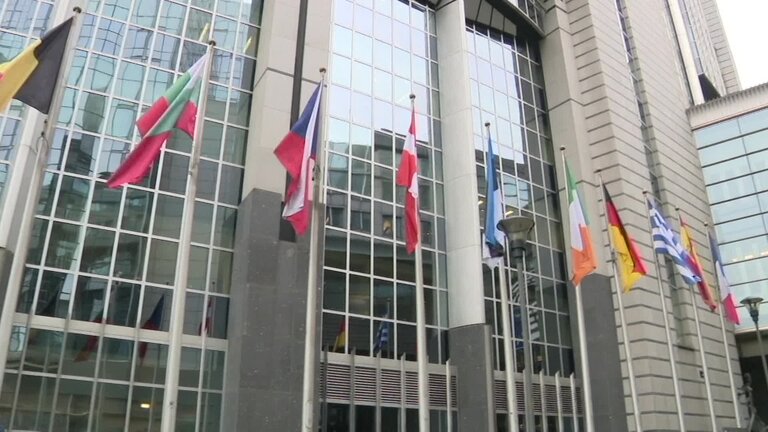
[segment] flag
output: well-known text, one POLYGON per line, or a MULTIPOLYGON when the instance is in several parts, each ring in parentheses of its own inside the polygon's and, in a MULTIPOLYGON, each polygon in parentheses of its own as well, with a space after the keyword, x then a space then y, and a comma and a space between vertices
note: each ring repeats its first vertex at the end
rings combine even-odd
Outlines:
POLYGON ((691 259, 693 273, 699 278, 698 286, 700 293, 705 304, 709 306, 710 310, 715 311, 717 308, 717 304, 712 293, 711 289, 705 279, 703 270, 691 236, 690 229, 684 221, 682 217, 680 217, 680 227, 683 246, 688 253, 691 259))
POLYGON ((12 99, 18 100, 32 107, 45 114, 49 113, 54 91, 59 80, 59 74, 63 60, 69 35, 73 22, 73 17, 69 19, 48 31, 41 39, 34 42, 10 61, 0 64, 0 110, 4 111, 12 99))
POLYGON ((418 159, 416 151, 416 132, 415 109, 412 109, 411 121, 408 133, 404 145, 401 160, 396 179, 397 185, 407 187, 406 196, 405 214, 406 224, 406 249, 409 254, 414 253, 420 242, 420 229, 418 175, 419 171, 418 166, 418 159))
POLYGON ((618 259, 616 264, 621 276, 623 283, 624 291, 628 292, 641 277, 647 274, 647 269, 639 250, 633 239, 629 236, 617 210, 607 189, 603 185, 603 190, 606 206, 606 213, 609 225, 609 230, 613 240, 613 245, 618 259))
MULTIPOLYGON (((388 321, 381 321, 377 331, 375 344, 373 350, 373 355, 378 354, 385 346, 389 346, 389 342, 390 332, 389 327, 390 325, 388 321)), ((389 306, 383 318, 388 320, 389 316, 389 306)))
POLYGON ((572 278, 574 285, 579 285, 584 277, 595 270, 597 266, 597 262, 587 221, 586 216, 583 210, 582 201, 569 167, 566 162, 566 172, 568 184, 569 215, 570 223, 570 239, 573 258, 573 276, 572 278))
POLYGON ((486 180, 487 186, 486 190, 485 211, 484 241, 483 246, 483 259, 487 266, 493 268, 500 265, 503 259, 506 238, 503 232, 497 227, 504 214, 504 205, 502 192, 499 183, 495 166, 497 158, 493 150, 492 141, 489 134, 488 141, 488 146, 486 162, 486 180))
MULTIPOLYGON (((86 361, 90 359, 90 355, 98 348, 99 335, 89 335, 85 345, 75 357, 73 362, 79 362, 86 361)), ((103 323, 103 308, 97 312, 91 320, 91 322, 99 324, 103 323)))
POLYGON ((128 184, 134 184, 140 182, 147 174, 159 156, 165 144, 171 137, 175 129, 179 129, 194 139, 194 135, 198 116, 198 107, 201 101, 203 80, 208 63, 209 54, 205 53, 191 68, 175 81, 162 97, 155 101, 148 111, 137 120, 136 125, 142 139, 107 182, 108 187, 115 188, 128 184))
POLYGON ((344 350, 346 346, 347 342, 347 334, 346 319, 342 317, 342 319, 339 330, 334 342, 333 351, 336 352, 340 350, 344 350))
MULTIPOLYGON (((155 330, 159 330, 161 325, 164 306, 164 300, 165 296, 161 296, 156 305, 152 313, 142 326, 141 329, 155 330)), ((141 342, 139 349, 139 355, 142 365, 146 354, 148 346, 148 342, 141 342)))
POLYGON ((740 319, 737 310, 735 298, 724 272, 723 261, 719 248, 717 238, 713 229, 709 227, 709 242, 715 268, 716 277, 720 292, 720 297, 724 310, 726 318, 734 324, 740 324, 740 319))
POLYGON ((285 196, 285 205, 282 216, 291 223, 297 234, 302 235, 306 233, 310 225, 314 182, 313 174, 316 162, 320 135, 320 106, 323 82, 321 82, 314 91, 300 117, 273 152, 292 178, 285 196))
POLYGON ((213 302, 214 298, 211 296, 208 300, 206 313, 206 317, 203 322, 199 325, 198 334, 202 336, 204 334, 209 335, 212 328, 213 322, 213 302))
POLYGON ((667 221, 658 208, 653 198, 649 196, 647 202, 655 252, 665 254, 671 258, 684 281, 688 284, 697 284, 700 280, 693 270, 693 263, 691 258, 682 245, 680 238, 672 229, 667 221))

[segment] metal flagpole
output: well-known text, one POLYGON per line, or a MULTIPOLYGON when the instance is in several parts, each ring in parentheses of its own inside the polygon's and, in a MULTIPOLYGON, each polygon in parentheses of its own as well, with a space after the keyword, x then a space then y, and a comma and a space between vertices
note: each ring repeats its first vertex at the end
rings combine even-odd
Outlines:
POLYGON ((400 360, 400 383, 401 405, 399 420, 399 432, 406 432, 406 409, 407 404, 406 387, 406 378, 405 357, 405 353, 402 353, 400 360))
MULTIPOLYGON (((30 183, 24 184, 22 169, 14 169, 7 188, 9 194, 13 193, 26 195, 26 200, 19 198, 25 203, 19 227, 10 227, 10 229, 19 230, 13 257, 0 316, 0 371, 4 371, 6 367, 9 347, 13 326, 13 321, 24 274, 25 265, 41 187, 50 150, 66 87, 66 77, 69 71, 82 24, 80 7, 73 8, 74 18, 68 37, 61 67, 57 79, 57 84, 53 93, 49 112, 36 149, 29 145, 21 145, 18 150, 15 167, 23 166, 20 160, 23 152, 27 153, 27 158, 35 157, 30 183), (28 154, 30 151, 37 154, 33 156, 28 154)), ((2 387, 5 374, 0 372, 0 388, 2 387)), ((7 212, 3 219, 9 218, 7 212)), ((0 223, 7 224, 5 220, 0 223)))
POLYGON ((207 58, 201 85, 201 96, 198 108, 191 156, 187 179, 186 193, 182 219, 179 246, 176 267, 176 280, 172 303, 167 365, 161 422, 161 432, 171 432, 175 431, 176 413, 178 406, 178 387, 181 359, 183 329, 186 299, 186 289, 188 284, 189 262, 191 247, 192 228, 193 224, 199 160, 201 154, 204 120, 207 102, 207 92, 212 62, 213 48, 216 44, 212 39, 208 45, 206 52, 207 58))
MULTIPOLYGON (((738 407, 739 405, 737 392, 731 363, 730 348, 728 341, 724 317, 724 308, 721 301, 718 313, 723 340, 724 350, 726 356, 727 370, 729 381, 737 428, 742 426, 742 421, 738 407)), ((705 230, 707 234, 707 239, 709 244, 713 244, 709 234, 708 223, 705 223, 705 230)), ((718 283, 718 294, 721 288, 719 279, 715 278, 718 283)), ((717 267, 714 272, 717 276, 717 267)), ((718 298, 722 299, 721 294, 718 298)))
POLYGON ((356 349, 354 346, 351 351, 350 364, 350 399, 349 403, 350 407, 349 412, 349 432, 356 432, 356 411, 355 407, 356 395, 356 360, 355 362, 356 354, 356 349))
MULTIPOLYGON (((585 426, 587 432, 594 432, 594 422, 593 415, 592 394, 589 367, 588 351, 586 345, 586 335, 584 315, 583 298, 581 284, 574 286, 577 317, 577 329, 579 341, 579 356, 581 365, 582 383, 582 387, 584 396, 585 426)), ((563 173, 567 177, 567 168, 565 156, 565 146, 560 146, 563 173)), ((565 183, 566 202, 570 202, 570 194, 568 180, 566 179, 565 183)))
POLYGON ((322 432, 328 432, 328 385, 329 363, 328 358, 329 346, 324 345, 323 350, 323 359, 324 365, 323 384, 322 407, 321 418, 322 416, 322 432))
MULTIPOLYGON (((694 286, 689 284, 689 286, 692 296, 692 304, 701 360, 705 384, 705 390, 708 406, 711 426, 713 431, 718 431, 717 425, 716 416, 711 390, 711 385, 706 358, 706 353, 703 338, 701 332, 701 327, 698 308, 696 298, 697 297, 694 286)), ((678 222, 681 228, 683 227, 683 223, 680 209, 676 207, 678 222)), ((689 236, 689 241, 691 242, 691 246, 693 249, 693 239, 689 236)), ((700 277, 704 278, 703 273, 700 277)))
MULTIPOLYGON (((499 275, 499 287, 502 317, 502 337, 505 362, 505 370, 504 372, 506 385, 507 423, 509 432, 515 432, 519 429, 517 413, 516 389, 515 378, 514 357, 512 343, 512 331, 510 314, 509 287, 507 276, 507 267, 502 256, 497 267, 499 275)), ((490 123, 486 121, 485 126, 490 140, 490 123)), ((508 245, 504 243, 504 251, 508 250, 508 245)), ((486 164, 493 163, 486 158, 486 164)), ((486 194, 491 194, 493 191, 487 191, 486 194)), ((488 200, 489 196, 485 198, 488 200)))
MULTIPOLYGON (((623 291, 618 273, 617 262, 617 255, 614 245, 607 213, 603 219, 605 228, 607 232, 610 251, 610 258, 613 274, 613 285, 617 300, 619 312, 620 326, 622 334, 624 352, 626 359, 631 400, 634 415, 635 431, 642 432, 641 418, 633 364, 633 360, 625 315, 625 309, 623 303, 623 291)), ((599 169, 597 171, 604 212, 607 212, 607 198, 605 195, 605 188, 602 177, 599 169)))
POLYGON ((453 404, 452 400, 451 387, 451 380, 450 359, 448 359, 445 364, 446 370, 446 405, 447 409, 446 424, 447 429, 446 432, 453 432, 452 406, 453 404))
POLYGON ((557 431, 564 431, 563 409, 562 402, 561 388, 560 377, 560 372, 559 370, 555 373, 554 380, 555 378, 556 390, 557 416, 557 431))
POLYGON ((539 384, 540 388, 539 399, 541 406, 541 413, 542 411, 541 420, 541 425, 542 431, 546 431, 550 430, 548 426, 548 414, 546 402, 546 398, 544 378, 543 368, 538 375, 539 384))
POLYGON ((653 238, 653 229, 648 211, 649 193, 647 190, 643 190, 643 194, 646 201, 646 209, 650 241, 654 251, 655 263, 657 274, 657 282, 661 305, 664 326, 667 338, 667 345, 670 362, 674 393, 679 427, 681 432, 686 430, 682 408, 680 384, 679 383, 673 344, 666 302, 666 297, 663 286, 662 277, 662 272, 658 256, 655 250, 655 242, 653 238))
POLYGON ((382 427, 381 422, 382 418, 381 407, 381 350, 380 348, 376 354, 375 361, 376 370, 375 383, 375 432, 382 432, 381 427, 382 427))
POLYGON ((578 413, 577 392, 575 382, 575 374, 572 372, 570 376, 571 398, 572 409, 573 419, 573 428, 574 432, 580 432, 579 420, 578 413))
MULTIPOLYGON (((422 247, 421 237, 416 243, 415 256, 416 302, 417 349, 418 385, 418 402, 419 432, 430 432, 430 425, 428 375, 427 341, 426 336, 425 312, 423 280, 422 247)), ((411 94, 410 98, 411 102, 412 112, 415 112, 415 95, 411 94)))
POLYGON ((521 321, 523 345, 524 365, 523 375, 524 393, 524 399, 525 431, 533 431, 535 428, 535 423, 533 409, 533 367, 531 343, 530 322, 529 304, 526 277, 524 271, 524 263, 525 249, 515 250, 514 256, 518 278, 518 288, 520 293, 521 305, 521 321))
MULTIPOLYGON (((314 402, 316 398, 315 379, 315 373, 317 365, 316 354, 317 302, 318 293, 322 288, 319 283, 318 268, 323 251, 319 250, 324 230, 320 229, 324 220, 325 194, 325 162, 325 136, 318 140, 316 158, 316 167, 312 205, 311 230, 309 249, 309 264, 307 282, 306 316, 302 397, 303 401, 302 414, 302 431, 307 432, 314 432, 316 428, 314 402)), ((322 98, 325 82, 326 69, 321 67, 320 97, 322 98)), ((322 99, 318 103, 322 104, 322 99)), ((317 122, 321 121, 318 117, 317 122)))

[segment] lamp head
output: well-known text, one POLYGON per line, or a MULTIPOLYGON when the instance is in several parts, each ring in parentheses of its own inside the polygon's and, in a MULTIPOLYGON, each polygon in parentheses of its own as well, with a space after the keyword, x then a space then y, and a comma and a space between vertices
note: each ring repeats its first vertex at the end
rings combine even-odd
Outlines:
POLYGON ((764 298, 750 296, 742 299, 740 303, 745 306, 748 310, 753 321, 757 324, 759 316, 759 308, 764 298))
POLYGON ((527 216, 515 215, 517 216, 510 216, 499 221, 498 228, 504 232, 508 239, 511 252, 516 257, 521 257, 524 255, 525 247, 530 232, 534 225, 534 220, 527 216))

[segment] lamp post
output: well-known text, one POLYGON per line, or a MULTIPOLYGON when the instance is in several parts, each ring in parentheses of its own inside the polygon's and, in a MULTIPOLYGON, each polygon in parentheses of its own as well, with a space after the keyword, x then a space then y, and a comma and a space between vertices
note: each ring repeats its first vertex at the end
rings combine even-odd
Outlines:
POLYGON ((761 297, 747 297, 741 300, 742 305, 746 306, 754 323, 756 332, 764 376, 767 386, 768 384, 768 365, 766 362, 766 354, 763 346, 761 333, 758 325, 759 311, 759 307, 763 300, 761 297))
POLYGON ((534 221, 531 217, 517 215, 504 218, 498 224, 498 228, 504 232, 509 242, 510 257, 515 261, 518 278, 518 287, 520 294, 524 365, 523 377, 524 383, 525 431, 533 431, 535 427, 533 412, 532 370, 533 366, 530 341, 527 285, 523 267, 524 258, 526 250, 526 244, 530 232, 534 225, 534 221))

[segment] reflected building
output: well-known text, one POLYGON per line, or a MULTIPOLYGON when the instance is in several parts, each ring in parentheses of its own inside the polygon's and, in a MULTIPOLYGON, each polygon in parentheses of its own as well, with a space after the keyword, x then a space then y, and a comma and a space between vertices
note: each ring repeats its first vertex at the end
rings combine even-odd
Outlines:
MULTIPOLYGON (((768 160, 768 85, 762 84, 691 108, 688 112, 702 166, 715 229, 723 261, 724 269, 737 303, 747 297, 768 298, 768 289, 766 285, 768 256, 768 160)), ((754 405, 760 418, 768 419, 768 389, 762 367, 754 323, 746 307, 738 304, 740 324, 735 327, 742 371, 751 375, 751 385, 754 390, 754 405)), ((763 332, 768 326, 768 308, 764 302, 760 306, 759 327, 763 332)))
MULTIPOLYGON (((713 0, 655 0, 643 6, 621 0, 559 3, 539 0, 66 0, 0 0, 0 58, 9 59, 77 4, 85 7, 57 125, 33 214, 22 215, 26 197, 4 189, 14 174, 30 167, 16 158, 22 138, 40 135, 33 111, 15 102, 0 120, 0 222, 34 219, 26 256, 18 255, 13 231, 0 241, 0 275, 4 279, 13 261, 24 268, 0 399, 0 425, 13 430, 158 431, 167 391, 179 391, 175 426, 182 431, 300 430, 304 370, 314 369, 316 428, 325 432, 417 430, 416 268, 405 247, 404 190, 394 182, 411 116, 409 94, 415 94, 431 430, 507 431, 506 391, 516 391, 518 416, 533 411, 532 430, 586 430, 580 349, 589 352, 596 430, 627 431, 634 425, 610 271, 595 169, 599 170, 648 261, 652 256, 641 189, 653 190, 668 210, 679 204, 701 228, 710 215, 706 199, 688 192, 705 188, 685 112, 688 107, 739 88, 713 0), (207 39, 216 39, 204 121, 187 288, 174 286, 192 139, 177 133, 143 182, 113 191, 105 184, 139 138, 132 123, 203 53, 207 39), (328 68, 321 124, 326 145, 323 225, 315 228, 323 249, 311 263, 308 238, 298 238, 280 218, 286 175, 272 153, 320 79, 320 67, 328 68), (503 268, 509 272, 510 305, 501 305, 499 273, 481 264, 487 138, 484 122, 490 122, 507 212, 534 219, 521 276, 509 259, 503 268), (562 145, 579 180, 600 264, 583 284, 587 338, 578 339, 573 288, 569 282, 570 244, 559 149, 562 145), (186 295, 180 369, 167 371, 173 297, 186 295), (321 276, 315 322, 306 323, 308 270, 313 265, 321 276), (501 307, 511 307, 514 358, 503 356, 501 307), (523 342, 531 342, 534 382, 528 395, 523 385, 523 342), (382 327, 389 333, 378 362, 374 349, 382 327), (519 387, 507 390, 503 372, 513 370, 519 387), (166 372, 179 375, 179 389, 166 389, 166 372), (520 305, 523 289, 530 299, 527 314, 520 305), (315 361, 305 365, 305 350, 314 353, 315 361), (307 331, 313 333, 316 345, 306 346, 307 331)), ((689 429, 706 429, 708 422, 691 309, 695 303, 672 270, 646 278, 625 301, 645 428, 674 429, 673 394, 655 279, 661 277, 674 317, 673 336, 684 389, 683 405, 689 429)), ((724 375, 712 372, 720 426, 736 424, 724 375)), ((720 373, 734 354, 709 333, 710 367, 720 373)), ((716 328, 716 316, 703 311, 706 326, 716 328)))

